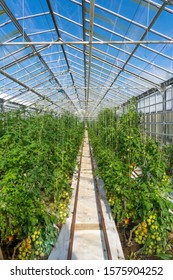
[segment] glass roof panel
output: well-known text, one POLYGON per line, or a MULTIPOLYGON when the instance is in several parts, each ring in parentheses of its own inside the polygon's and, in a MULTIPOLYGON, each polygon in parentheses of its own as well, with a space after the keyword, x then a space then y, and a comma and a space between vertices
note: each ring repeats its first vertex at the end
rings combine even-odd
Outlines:
POLYGON ((0 0, 0 50, 1 54, 0 61, 0 96, 7 100, 16 101, 26 105, 38 102, 39 106, 45 106, 44 96, 48 97, 45 105, 58 110, 67 105, 69 111, 83 110, 87 101, 87 111, 97 113, 103 106, 120 105, 133 96, 138 96, 149 89, 158 87, 167 80, 171 80, 173 72, 173 43, 165 44, 165 41, 172 40, 173 30, 172 24, 173 16, 173 7, 165 4, 162 0, 124 0, 118 1, 112 0, 108 1, 102 0, 85 1, 79 0, 47 0, 37 1, 23 0, 16 1, 0 0))
MULTIPOLYGON (((50 33, 45 34, 44 33, 45 39, 43 40, 51 41, 56 39, 57 38, 57 34, 55 33, 53 33, 54 27, 53 22, 52 24, 50 13, 49 15, 45 14, 47 15, 41 14, 43 15, 39 15, 36 17, 31 17, 27 18, 26 15, 20 20, 18 20, 19 23, 23 28, 27 34, 37 33, 41 33, 43 32, 45 33, 45 30, 50 30, 50 33)), ((40 34, 40 42, 43 38, 40 34)), ((38 39, 38 35, 37 38, 38 42, 39 41, 38 39)))
POLYGON ((173 32, 172 17, 173 15, 170 13, 166 11, 163 11, 159 17, 158 19, 153 26, 153 30, 154 29, 159 32, 170 37, 172 37, 173 36, 173 32), (164 21, 164 25, 163 23, 164 21))
POLYGON ((47 29, 44 31, 40 32, 40 31, 33 33, 28 33, 28 35, 31 41, 40 42, 43 40, 43 36, 44 38, 45 43, 46 41, 49 42, 54 40, 52 38, 56 37, 56 35, 57 35, 55 30, 51 30, 47 29))
POLYGON ((143 28, 140 27, 136 25, 132 21, 132 20, 127 21, 124 17, 122 18, 114 12, 110 13, 110 12, 108 9, 106 12, 104 8, 104 10, 96 8, 95 11, 95 21, 94 21, 96 25, 104 26, 104 28, 109 29, 111 33, 110 32, 111 38, 109 39, 112 39, 112 32, 116 32, 122 35, 123 36, 127 36, 131 35, 131 39, 137 39, 141 36, 143 32, 143 28))
POLYGON ((0 50, 2 57, 0 59, 0 67, 8 67, 8 64, 18 61, 18 59, 22 58, 31 54, 31 49, 27 47, 23 48, 19 47, 12 48, 14 49, 12 50, 11 51, 9 46, 6 47, 2 46, 1 45, 0 50))
POLYGON ((9 17, 8 16, 3 9, 1 5, 0 6, 0 26, 9 21, 9 17))
MULTIPOLYGON (((125 0, 121 1, 118 1, 116 9, 120 14, 128 18, 146 26, 148 25, 148 24, 155 15, 158 9, 158 8, 148 1, 140 0, 134 0, 136 1, 130 0, 125 0)), ((157 1, 153 1, 151 2, 155 2, 157 1)))
POLYGON ((0 28, 0 34, 1 42, 6 42, 10 40, 15 38, 16 36, 20 35, 20 33, 16 28, 13 23, 12 24, 11 22, 7 24, 0 28))

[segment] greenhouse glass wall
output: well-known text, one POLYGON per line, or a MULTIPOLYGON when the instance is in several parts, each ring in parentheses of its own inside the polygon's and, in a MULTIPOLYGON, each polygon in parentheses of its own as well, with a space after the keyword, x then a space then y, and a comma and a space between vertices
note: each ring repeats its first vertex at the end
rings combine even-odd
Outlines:
POLYGON ((136 259, 154 258, 163 259, 173 259, 173 141, 173 0, 34 0, 20 0, 16 1, 0 0, 0 225, 0 259, 23 260, 30 259, 136 259), (86 230, 97 233, 86 244, 87 252, 78 250, 84 245, 86 230), (92 181, 90 192, 98 194, 92 200, 87 197, 87 191, 92 181), (104 238, 104 246, 98 237, 100 230, 104 238), (101 216, 98 221, 93 213, 97 213, 97 208, 101 216), (89 220, 85 223, 81 212, 85 213, 89 220), (80 230, 82 243, 76 241, 80 230), (96 174, 103 180, 103 186, 99 183, 96 174), (110 238, 107 227, 113 228, 110 238), (79 206, 85 205, 86 209, 80 211, 79 206), (96 252, 92 244, 97 244, 96 252), (68 236, 68 240, 64 241, 64 236, 68 236), (55 243, 59 248, 57 253, 55 243))
POLYGON ((173 104, 173 93, 172 86, 167 86, 169 87, 166 87, 164 92, 160 92, 156 91, 156 92, 148 96, 141 98, 138 105, 138 109, 145 115, 145 128, 148 135, 152 136, 156 139, 163 141, 164 144, 168 143, 172 144, 173 142, 173 122, 172 124, 173 116, 172 112, 173 104))

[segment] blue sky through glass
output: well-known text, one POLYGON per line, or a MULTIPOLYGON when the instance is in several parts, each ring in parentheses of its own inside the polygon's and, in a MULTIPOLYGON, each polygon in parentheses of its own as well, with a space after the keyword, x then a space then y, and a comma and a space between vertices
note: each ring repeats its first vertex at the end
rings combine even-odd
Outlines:
POLYGON ((93 25, 91 18, 92 1, 84 0, 84 7, 81 0, 24 0, 8 1, 0 1, 0 43, 25 42, 41 42, 42 44, 32 45, 0 45, 1 54, 0 61, 0 97, 6 100, 12 96, 19 104, 28 104, 29 97, 40 104, 42 103, 41 99, 48 96, 54 103, 53 108, 59 109, 59 105, 64 109, 67 103, 72 112, 86 110, 86 98, 88 103, 88 109, 91 114, 102 104, 120 105, 132 97, 140 94, 151 88, 158 87, 165 81, 172 78, 173 70, 173 44, 162 44, 158 42, 172 40, 173 34, 173 6, 164 5, 163 1, 159 0, 150 1, 146 0, 124 0, 116 1, 94 0, 94 8, 93 25), (67 44, 67 42, 80 42, 90 40, 101 44, 86 45, 80 44, 67 44), (135 41, 133 44, 115 44, 115 41, 135 41), (137 44, 137 41, 151 41, 155 40, 159 43, 151 44, 150 42, 137 44), (61 45, 47 44, 59 40, 65 43, 61 45), (23 89, 20 96, 16 88, 23 89), (42 95, 42 98, 36 94, 32 90, 42 95))

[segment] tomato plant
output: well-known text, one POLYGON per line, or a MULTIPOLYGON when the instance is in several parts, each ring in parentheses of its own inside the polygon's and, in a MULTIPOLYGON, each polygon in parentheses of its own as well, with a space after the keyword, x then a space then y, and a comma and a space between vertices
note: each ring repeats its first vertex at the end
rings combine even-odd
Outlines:
POLYGON ((28 113, 18 112, 8 112, 1 115, 1 122, 2 130, 0 140, 0 244, 7 259, 33 259, 46 258, 49 254, 52 247, 57 237, 58 231, 57 225, 65 223, 68 213, 68 207, 69 201, 72 191, 69 183, 76 163, 76 158, 83 136, 84 126, 77 118, 72 115, 63 115, 57 118, 51 111, 46 114, 38 113, 28 113))
POLYGON ((163 151, 165 148, 151 138, 146 137, 143 124, 143 117, 136 109, 136 103, 132 100, 128 107, 128 110, 118 118, 115 115, 115 109, 111 112, 107 110, 100 113, 97 120, 93 123, 90 123, 89 133, 97 163, 99 176, 103 179, 106 191, 108 201, 112 209, 112 213, 116 221, 118 226, 121 225, 129 230, 129 245, 135 242, 141 245, 141 254, 155 254, 160 256, 169 249, 170 245, 168 241, 168 235, 173 229, 173 216, 170 212, 173 208, 172 204, 167 198, 172 189, 172 184, 170 175, 167 171, 167 163, 171 163, 171 157, 163 151), (140 170, 139 174, 134 173, 136 169, 140 170))

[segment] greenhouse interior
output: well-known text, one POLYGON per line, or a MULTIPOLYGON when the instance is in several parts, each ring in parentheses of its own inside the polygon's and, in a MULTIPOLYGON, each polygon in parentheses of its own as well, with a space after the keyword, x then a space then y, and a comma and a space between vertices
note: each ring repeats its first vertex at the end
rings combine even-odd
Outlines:
POLYGON ((0 182, 0 260, 112 260, 116 259, 129 260, 173 260, 173 24, 173 0, 35 0, 20 0, 16 1, 0 0, 0 182))

